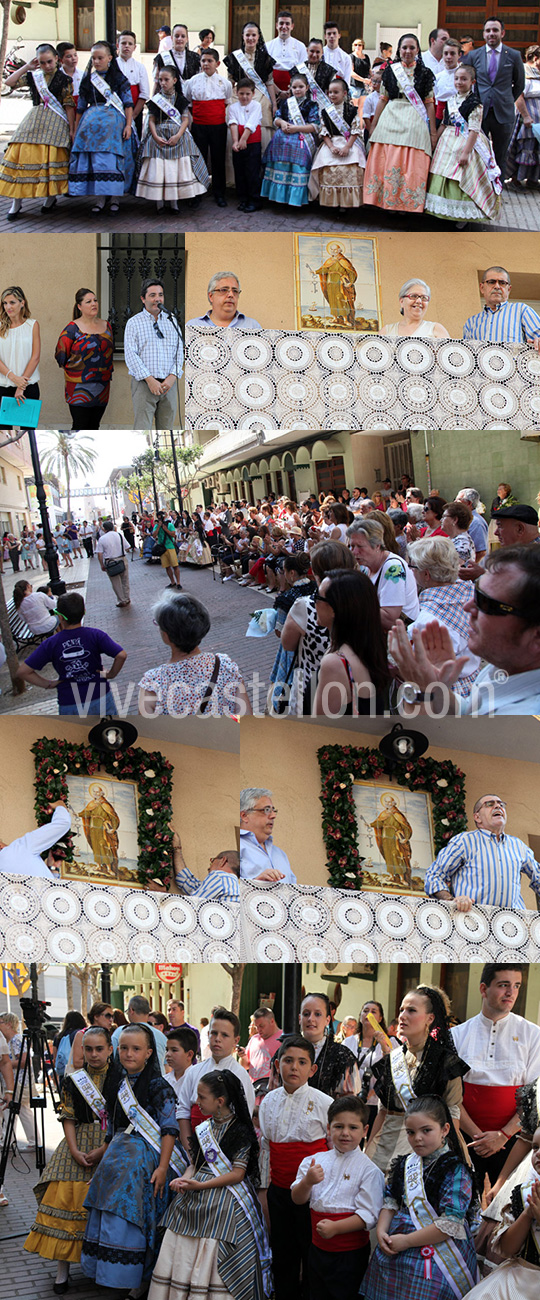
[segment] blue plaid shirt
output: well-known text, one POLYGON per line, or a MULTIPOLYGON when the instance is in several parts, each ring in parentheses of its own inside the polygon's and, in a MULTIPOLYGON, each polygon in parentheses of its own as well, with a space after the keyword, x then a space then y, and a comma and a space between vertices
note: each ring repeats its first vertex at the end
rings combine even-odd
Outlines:
POLYGON ((176 884, 182 893, 194 897, 208 899, 224 899, 239 901, 239 884, 237 876, 228 872, 216 871, 211 871, 201 883, 189 869, 185 867, 175 875, 176 884))
POLYGON ((540 896, 540 867, 535 859, 533 851, 518 838, 503 834, 500 838, 485 829, 479 828, 471 832, 458 833, 439 853, 435 861, 426 873, 425 892, 429 897, 442 891, 451 891, 455 897, 465 895, 480 904, 524 910, 525 906, 520 887, 520 877, 522 872, 528 877, 535 892, 540 896))
POLYGON ((181 377, 183 370, 183 345, 178 322, 173 323, 162 310, 157 320, 144 308, 140 313, 130 318, 126 324, 124 334, 124 357, 129 374, 137 380, 144 380, 151 376, 156 379, 162 380, 173 374, 181 377))
POLYGON ((526 304, 518 302, 507 302, 494 309, 485 306, 481 312, 469 318, 465 324, 463 334, 464 340, 471 340, 514 343, 523 343, 540 337, 540 316, 526 304))

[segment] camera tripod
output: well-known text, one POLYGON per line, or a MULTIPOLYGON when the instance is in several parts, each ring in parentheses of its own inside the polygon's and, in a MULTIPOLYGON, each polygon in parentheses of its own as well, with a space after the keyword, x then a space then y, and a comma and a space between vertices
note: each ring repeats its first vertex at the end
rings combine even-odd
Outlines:
POLYGON ((33 998, 20 998, 20 1003, 27 1027, 23 1030, 21 1051, 17 1065, 12 1100, 8 1108, 3 1142, 0 1154, 0 1188, 3 1183, 14 1135, 17 1117, 26 1098, 24 1089, 28 1086, 29 1103, 33 1113, 34 1127, 35 1161, 37 1170, 40 1174, 46 1165, 45 1142, 45 1113, 47 1106, 47 1091, 50 1095, 50 1100, 56 1115, 60 1107, 58 1080, 53 1066, 48 1060, 48 1047, 46 1034, 42 1026, 42 1019, 46 1017, 45 1004, 37 1000, 37 977, 32 983, 33 998), (43 1077, 43 1095, 37 1094, 33 1065, 43 1077))

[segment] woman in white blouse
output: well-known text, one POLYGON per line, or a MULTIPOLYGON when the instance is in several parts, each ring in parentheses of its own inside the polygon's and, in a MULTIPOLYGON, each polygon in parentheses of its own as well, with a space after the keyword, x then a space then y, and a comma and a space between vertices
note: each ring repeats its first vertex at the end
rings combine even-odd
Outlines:
POLYGON ((399 292, 400 313, 403 320, 387 325, 382 329, 382 334, 388 337, 406 337, 417 336, 429 338, 450 338, 449 332, 440 323, 425 320, 431 297, 430 287, 422 280, 415 279, 405 282, 399 292))
POLYGON ((59 627, 59 620, 55 610, 56 603, 53 596, 44 591, 34 591, 31 584, 25 580, 20 580, 14 585, 13 596, 15 607, 24 619, 31 631, 36 635, 47 635, 57 631, 59 627))
POLYGON ((38 322, 31 316, 29 306, 23 290, 18 286, 10 286, 4 290, 0 297, 0 397, 14 397, 20 405, 26 398, 39 399, 39 384, 40 334, 38 322))

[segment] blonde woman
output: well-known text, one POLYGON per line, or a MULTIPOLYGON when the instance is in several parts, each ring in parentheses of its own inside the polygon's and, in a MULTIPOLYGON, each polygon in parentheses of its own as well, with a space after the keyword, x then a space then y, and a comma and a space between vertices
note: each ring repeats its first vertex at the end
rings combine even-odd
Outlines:
POLYGON ((24 291, 18 286, 10 286, 4 290, 0 296, 0 397, 14 397, 20 405, 26 398, 39 399, 40 394, 39 387, 40 333, 38 321, 32 318, 24 291))

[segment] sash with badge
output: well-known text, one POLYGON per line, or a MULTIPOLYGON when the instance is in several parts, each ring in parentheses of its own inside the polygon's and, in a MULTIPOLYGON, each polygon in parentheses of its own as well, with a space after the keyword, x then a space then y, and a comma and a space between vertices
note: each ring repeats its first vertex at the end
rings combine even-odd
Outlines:
POLYGON ((50 91, 42 69, 38 69, 32 72, 32 78, 44 106, 54 112, 67 124, 68 120, 67 114, 63 106, 50 91))
MULTIPOLYGON (((436 1263, 453 1293, 459 1300, 468 1294, 476 1284, 477 1279, 472 1276, 466 1262, 452 1238, 435 1245, 427 1245, 419 1249, 424 1262, 424 1279, 429 1280, 432 1275, 432 1264, 436 1263)), ((438 1215, 427 1199, 424 1185, 422 1159, 418 1154, 411 1153, 405 1161, 404 1180, 405 1199, 414 1225, 417 1230, 435 1226, 438 1215)))
POLYGON ((270 95, 268 89, 255 69, 250 63, 244 51, 239 49, 232 52, 233 56, 237 61, 245 75, 253 81, 257 89, 266 95, 270 100, 270 95))
POLYGON ((111 88, 102 76, 93 68, 90 74, 91 83, 94 87, 104 98, 106 107, 113 107, 125 118, 124 107, 120 98, 111 88))
POLYGON ((95 1116, 96 1120, 100 1122, 101 1130, 104 1131, 107 1126, 107 1112, 106 1103, 100 1091, 90 1077, 85 1069, 80 1069, 72 1073, 69 1077, 76 1087, 78 1091, 95 1116))
POLYGON ((155 105, 179 128, 182 124, 182 117, 179 111, 173 103, 169 100, 160 92, 152 94, 150 102, 155 105))
POLYGON ((389 1054, 392 1079, 394 1088, 402 1103, 404 1110, 406 1110, 410 1103, 416 1096, 412 1083, 409 1068, 402 1047, 397 1047, 389 1054))
MULTIPOLYGON (((295 125, 305 128, 306 124, 301 113, 298 102, 294 96, 292 96, 286 100, 289 120, 295 125)), ((315 143, 312 135, 309 133, 304 135, 305 142, 312 156, 315 151, 315 143)))
MULTIPOLYGON (((479 129, 473 151, 477 152, 483 163, 492 186, 496 193, 500 194, 502 190, 501 172, 490 150, 489 143, 485 136, 479 129)), ((447 102, 448 112, 457 134, 462 134, 467 137, 470 129, 466 120, 461 114, 456 96, 450 96, 447 102)))
POLYGON ((340 115, 335 106, 318 84, 305 62, 298 65, 298 71, 302 73, 307 78, 312 95, 320 110, 324 110, 336 128, 339 134, 344 135, 347 139, 350 134, 350 129, 342 116, 340 115))
MULTIPOLYGON (((228 1189, 242 1209, 248 1221, 255 1238, 262 1272, 264 1295, 270 1297, 273 1291, 270 1244, 264 1220, 244 1180, 236 1185, 229 1184, 228 1189)), ((233 1165, 221 1150, 210 1120, 206 1120, 196 1127, 195 1131, 206 1162, 216 1177, 232 1171, 233 1165)))
POLYGON ((401 63, 391 64, 394 75, 399 86, 405 96, 423 119, 429 127, 429 120, 426 108, 422 99, 409 79, 405 70, 401 63))
MULTIPOLYGON (((118 1100, 130 1123, 125 1131, 127 1134, 134 1132, 143 1137, 158 1155, 161 1155, 161 1132, 158 1124, 139 1103, 127 1078, 125 1078, 120 1085, 118 1092, 118 1100)), ((181 1177, 188 1166, 187 1156, 175 1148, 172 1153, 169 1163, 177 1176, 181 1177)))

